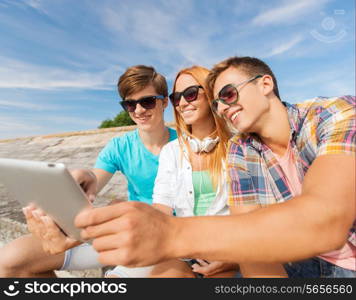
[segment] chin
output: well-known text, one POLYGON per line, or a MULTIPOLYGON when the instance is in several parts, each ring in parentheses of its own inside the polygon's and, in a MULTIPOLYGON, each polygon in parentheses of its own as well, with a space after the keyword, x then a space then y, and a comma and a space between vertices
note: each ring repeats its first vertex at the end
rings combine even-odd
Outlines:
POLYGON ((155 125, 151 123, 146 123, 144 124, 140 123, 136 123, 138 128, 145 130, 150 130, 155 128, 155 125))
POLYGON ((230 129, 231 127, 233 128, 232 132, 236 134, 247 134, 251 132, 251 126, 248 126, 248 124, 243 124, 242 122, 238 122, 240 123, 234 124, 230 123, 229 125, 230 129))
POLYGON ((197 120, 190 118, 186 118, 188 119, 183 118, 184 123, 187 125, 191 125, 197 120))

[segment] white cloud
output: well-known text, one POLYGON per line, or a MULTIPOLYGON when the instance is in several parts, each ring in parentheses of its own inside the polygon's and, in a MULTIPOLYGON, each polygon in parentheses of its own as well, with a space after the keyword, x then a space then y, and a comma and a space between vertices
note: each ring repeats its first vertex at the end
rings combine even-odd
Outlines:
POLYGON ((3 139, 31 136, 38 135, 51 134, 57 132, 63 132, 94 129, 100 124, 100 120, 87 119, 68 116, 60 116, 53 114, 25 116, 26 115, 16 115, 12 116, 0 114, 0 140, 3 139))
MULTIPOLYGON (((48 13, 46 9, 45 9, 43 5, 43 1, 41 0, 22 0, 22 4, 20 1, 18 4, 21 4, 25 6, 31 7, 31 8, 36 10, 40 13, 48 15, 48 13)), ((14 2, 13 0, 12 2, 14 2)))
POLYGON ((303 16, 316 10, 321 8, 321 7, 330 0, 299 0, 297 1, 284 1, 284 5, 278 5, 278 7, 275 7, 262 12, 252 19, 252 24, 262 26, 273 24, 289 23, 296 20, 303 16))
POLYGON ((281 54, 288 51, 288 50, 292 49, 292 48, 303 40, 302 36, 296 36, 291 40, 287 42, 281 44, 274 48, 267 54, 263 57, 269 57, 281 54))
POLYGON ((97 89, 101 90, 110 89, 116 79, 117 67, 109 67, 105 70, 93 73, 70 70, 54 67, 36 65, 16 60, 3 57, 0 57, 0 88, 15 88, 38 89, 45 89, 43 90, 70 88, 85 89, 97 89))
POLYGON ((40 118, 40 121, 45 121, 51 124, 55 123, 56 124, 70 124, 78 126, 84 126, 88 128, 96 128, 99 124, 100 126, 101 121, 97 120, 87 119, 81 119, 76 117, 66 116, 51 115, 47 115, 40 118))
POLYGON ((40 9, 41 7, 41 0, 26 0, 24 3, 36 9, 40 9))
POLYGON ((54 110, 61 109, 64 107, 56 105, 41 104, 37 104, 23 101, 19 101, 11 100, 12 101, 6 100, 0 100, 0 109, 1 107, 10 108, 18 108, 28 110, 39 111, 50 110, 54 110))
POLYGON ((125 45, 119 45, 120 48, 127 46, 129 48, 140 48, 145 47, 147 50, 144 57, 145 60, 158 60, 170 72, 174 69, 176 73, 178 67, 182 65, 188 66, 192 64, 209 65, 216 62, 216 51, 214 51, 214 40, 212 37, 220 33, 224 30, 219 22, 216 21, 214 8, 206 7, 206 14, 197 14, 191 1, 186 1, 178 3, 162 1, 161 3, 155 2, 148 3, 142 2, 138 7, 135 2, 116 2, 115 5, 109 5, 103 8, 100 13, 102 21, 108 30, 114 33, 114 40, 116 35, 116 41, 129 40, 131 44, 125 45))

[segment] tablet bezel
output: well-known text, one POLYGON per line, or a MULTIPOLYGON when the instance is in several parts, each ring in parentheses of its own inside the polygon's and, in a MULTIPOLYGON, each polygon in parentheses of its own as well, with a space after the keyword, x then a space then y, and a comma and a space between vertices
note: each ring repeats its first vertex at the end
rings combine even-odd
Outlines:
POLYGON ((55 163, 14 159, 0 158, 0 184, 4 184, 5 187, 9 192, 22 206, 26 206, 32 203, 41 208, 46 212, 67 235, 77 240, 81 240, 80 231, 74 224, 75 216, 82 210, 91 206, 90 202, 82 189, 76 182, 66 167, 63 163, 55 163))

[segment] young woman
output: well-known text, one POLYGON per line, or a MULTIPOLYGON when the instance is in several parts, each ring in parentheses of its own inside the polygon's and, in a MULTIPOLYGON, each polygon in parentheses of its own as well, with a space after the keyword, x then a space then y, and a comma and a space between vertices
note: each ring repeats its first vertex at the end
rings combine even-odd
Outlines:
MULTIPOLYGON (((208 215, 224 215, 229 213, 227 202, 227 190, 224 165, 226 154, 226 147, 230 134, 223 121, 215 116, 212 112, 205 92, 206 88, 205 83, 209 70, 199 66, 194 66, 183 70, 177 74, 170 99, 174 107, 174 112, 177 128, 178 139, 167 144, 162 150, 159 162, 159 168, 154 188, 153 201, 155 207, 170 215, 174 210, 177 217, 182 217, 208 215)), ((203 275, 220 277, 233 276, 238 268, 237 264, 218 262, 209 262, 197 259, 192 263, 192 271, 203 275)), ((165 275, 165 270, 157 267, 158 276, 165 275)))

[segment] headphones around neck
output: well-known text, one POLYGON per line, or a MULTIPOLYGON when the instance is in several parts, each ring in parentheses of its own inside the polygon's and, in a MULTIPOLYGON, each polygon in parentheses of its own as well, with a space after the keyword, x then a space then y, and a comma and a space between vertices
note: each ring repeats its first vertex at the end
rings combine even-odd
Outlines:
POLYGON ((188 142, 192 151, 196 153, 206 152, 207 153, 213 150, 220 140, 218 136, 214 139, 210 137, 207 137, 202 140, 188 136, 189 135, 184 135, 184 136, 188 142))

